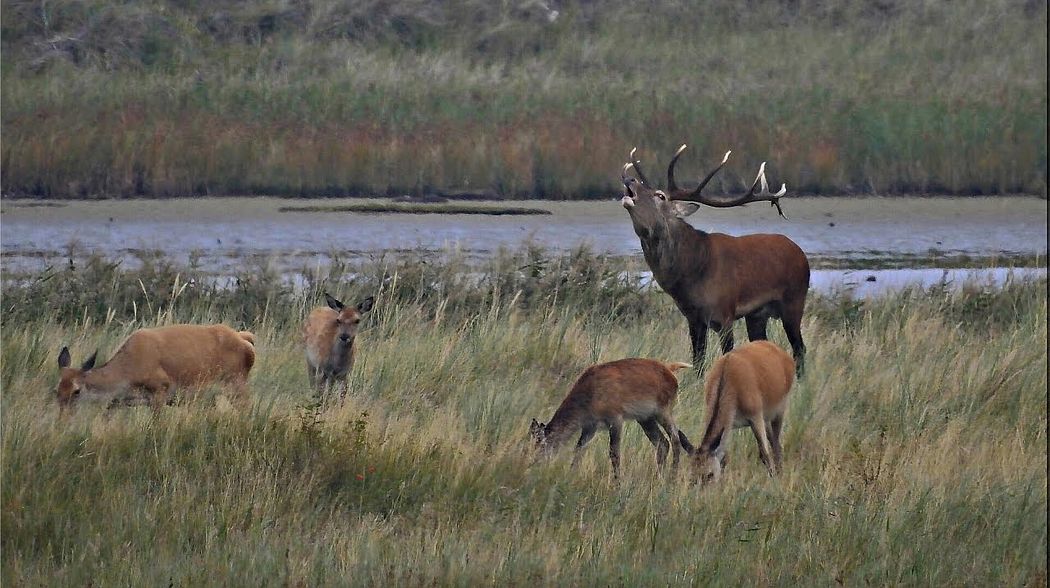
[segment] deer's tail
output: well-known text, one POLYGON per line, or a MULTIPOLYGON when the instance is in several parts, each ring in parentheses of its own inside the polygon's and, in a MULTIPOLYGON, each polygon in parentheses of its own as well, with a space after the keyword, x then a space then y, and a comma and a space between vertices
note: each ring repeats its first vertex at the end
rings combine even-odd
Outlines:
POLYGON ((672 373, 682 369, 691 368, 693 367, 692 364, 681 362, 669 362, 664 364, 672 373))

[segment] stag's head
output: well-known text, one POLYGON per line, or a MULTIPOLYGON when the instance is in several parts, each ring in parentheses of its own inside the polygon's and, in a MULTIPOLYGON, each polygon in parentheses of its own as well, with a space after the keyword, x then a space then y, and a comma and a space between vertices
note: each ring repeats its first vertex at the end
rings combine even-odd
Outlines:
POLYGON ((621 176, 624 187, 624 194, 620 201, 631 217, 636 233, 643 238, 665 226, 673 219, 685 217, 697 211, 701 204, 720 208, 740 206, 750 202, 769 201, 783 217, 778 199, 786 193, 786 185, 775 194, 769 192, 764 172, 765 162, 761 165, 754 184, 746 195, 733 197, 712 197, 700 194, 702 190, 714 176, 728 161, 731 151, 727 151, 720 164, 708 173, 706 177, 692 190, 679 188, 674 177, 674 171, 677 161, 687 146, 683 144, 671 159, 667 172, 667 186, 665 190, 658 189, 648 181, 635 154, 638 149, 632 149, 629 162, 625 164, 621 176), (632 168, 636 176, 627 175, 632 168))

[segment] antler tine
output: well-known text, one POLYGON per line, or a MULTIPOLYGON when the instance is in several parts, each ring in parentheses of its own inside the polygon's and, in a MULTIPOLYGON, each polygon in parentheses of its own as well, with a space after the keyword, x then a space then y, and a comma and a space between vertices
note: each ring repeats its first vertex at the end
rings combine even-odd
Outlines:
POLYGON ((781 190, 774 194, 769 191, 765 171, 766 162, 762 162, 755 180, 745 198, 745 202, 762 201, 768 200, 777 210, 781 217, 786 218, 780 205, 779 200, 786 192, 786 183, 782 184, 781 190), (756 193, 754 189, 760 185, 760 190, 756 193))
POLYGON ((634 167, 636 173, 640 181, 647 187, 651 187, 651 185, 640 166, 640 161, 635 156, 638 147, 633 147, 629 155, 630 161, 630 165, 634 167))
POLYGON ((683 151, 687 148, 687 144, 682 144, 675 153, 670 161, 667 172, 667 192, 670 193, 676 192, 678 188, 674 178, 674 169, 677 161, 683 151))
POLYGON ((725 166, 732 152, 731 150, 726 152, 720 164, 709 172, 694 190, 690 191, 678 189, 673 178, 675 164, 678 158, 687 146, 683 144, 678 150, 672 159, 668 169, 668 180, 669 186, 668 191, 670 200, 679 200, 703 202, 700 198, 700 194, 703 189, 720 169, 725 166))
MULTIPOLYGON (((787 191, 785 183, 777 193, 770 193, 765 174, 765 161, 760 166, 757 176, 749 191, 745 195, 736 197, 712 197, 699 194, 700 190, 721 166, 715 169, 693 193, 687 193, 681 189, 670 198, 674 200, 684 200, 698 203, 713 207, 726 208, 740 206, 753 202, 768 201, 775 207, 782 218, 787 218, 782 209, 779 200, 787 191)), ((728 161, 729 153, 728 151, 721 165, 728 161)))

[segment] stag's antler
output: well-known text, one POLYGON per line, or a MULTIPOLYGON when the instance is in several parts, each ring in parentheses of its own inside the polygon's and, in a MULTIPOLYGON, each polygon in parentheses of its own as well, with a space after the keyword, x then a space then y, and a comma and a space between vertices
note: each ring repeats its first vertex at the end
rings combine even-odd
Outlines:
MULTIPOLYGON (((781 217, 786 218, 778 200, 786 193, 786 184, 775 194, 768 191, 768 185, 765 175, 765 161, 761 164, 756 179, 746 195, 735 197, 719 197, 703 196, 698 193, 710 179, 725 163, 730 155, 728 151, 722 164, 708 175, 696 190, 691 193, 685 190, 671 190, 670 200, 682 200, 700 203, 708 206, 723 208, 741 206, 753 202, 768 201, 775 207, 781 217), (756 194, 756 188, 761 184, 761 188, 756 194)), ((678 152, 672 161, 668 171, 669 181, 672 181, 673 168, 678 152)))
POLYGON ((667 173, 668 191, 671 194, 670 199, 697 201, 701 191, 721 168, 725 165, 729 158, 731 151, 727 151, 721 163, 711 171, 707 175, 693 191, 683 190, 678 188, 674 178, 674 169, 678 159, 688 145, 684 144, 677 150, 669 164, 667 173))
POLYGON ((640 161, 635 156, 638 147, 633 147, 629 155, 630 161, 624 168, 624 172, 629 167, 633 167, 639 179, 644 186, 650 188, 652 187, 645 175, 640 166, 640 161))

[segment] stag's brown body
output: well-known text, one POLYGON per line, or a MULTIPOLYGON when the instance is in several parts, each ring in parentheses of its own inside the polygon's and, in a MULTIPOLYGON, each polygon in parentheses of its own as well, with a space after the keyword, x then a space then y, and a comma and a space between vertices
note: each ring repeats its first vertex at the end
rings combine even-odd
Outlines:
POLYGON ((694 457, 695 468, 702 481, 710 481, 720 476, 725 464, 730 430, 750 426, 757 442, 761 459, 772 475, 779 471, 782 459, 781 434, 788 395, 794 381, 795 362, 785 351, 769 341, 759 341, 746 344, 720 357, 714 364, 705 382, 707 417, 707 424, 700 445, 694 450, 686 437, 681 435, 681 442, 694 457))
MULTIPOLYGON (((674 188, 668 193, 650 187, 639 170, 642 181, 623 175, 625 194, 621 202, 629 213, 646 260, 658 284, 671 296, 688 322, 694 363, 699 369, 705 354, 708 328, 720 334, 723 352, 733 349, 732 323, 739 318, 745 318, 749 340, 765 340, 768 318, 781 318, 800 373, 805 350, 801 328, 810 275, 808 259, 799 246, 784 235, 760 234, 737 237, 698 230, 682 219, 704 204, 720 207, 736 206, 765 199, 777 205, 783 190, 777 194, 751 192, 743 198, 713 199, 699 195, 699 191, 721 166, 718 167, 692 192, 674 188)), ((678 153, 669 168, 669 184, 674 187, 673 168, 678 153)), ((765 184, 764 167, 755 183, 765 184)), ((637 167, 637 161, 627 165, 637 167)))
POLYGON ((552 452, 580 431, 573 462, 574 467, 583 449, 600 427, 608 429, 610 436, 610 458, 615 476, 619 476, 620 442, 624 420, 634 420, 639 423, 656 449, 658 465, 664 464, 669 444, 660 429, 667 431, 673 450, 673 465, 677 467, 680 454, 680 443, 672 412, 677 398, 678 382, 673 372, 691 366, 685 363, 675 362, 667 363, 651 359, 631 358, 590 366, 577 380, 547 425, 533 420, 530 431, 537 444, 547 452, 552 452))
POLYGON ((224 325, 176 325, 138 330, 131 334, 110 360, 101 367, 94 368, 94 356, 79 369, 69 367, 69 352, 64 347, 59 359, 61 378, 57 392, 60 405, 66 406, 81 397, 128 403, 146 400, 156 409, 166 404, 177 388, 197 389, 216 382, 229 383, 236 395, 235 400, 246 401, 248 376, 255 360, 254 335, 245 331, 238 332, 224 325))

